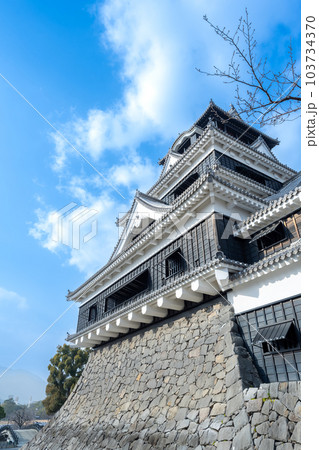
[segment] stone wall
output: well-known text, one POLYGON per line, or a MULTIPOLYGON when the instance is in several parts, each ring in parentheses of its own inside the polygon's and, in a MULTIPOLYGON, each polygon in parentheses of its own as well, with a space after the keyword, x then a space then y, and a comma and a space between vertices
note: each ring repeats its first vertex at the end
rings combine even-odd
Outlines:
POLYGON ((300 382, 288 382, 263 384, 258 388, 249 388, 244 391, 245 411, 248 417, 252 439, 255 448, 262 450, 297 450, 301 449, 301 429, 300 431, 301 421, 300 382))
MULTIPOLYGON (((239 334, 233 311, 226 301, 219 298, 210 301, 205 304, 108 344, 92 352, 84 373, 66 403, 45 428, 23 449, 34 450, 167 449, 196 449, 241 450, 257 448, 272 449, 286 437, 292 442, 298 442, 298 421, 299 413, 298 390, 290 384, 285 387, 282 383, 276 387, 261 385, 257 372, 239 334)), ((281 446, 282 450, 298 448, 281 446)))

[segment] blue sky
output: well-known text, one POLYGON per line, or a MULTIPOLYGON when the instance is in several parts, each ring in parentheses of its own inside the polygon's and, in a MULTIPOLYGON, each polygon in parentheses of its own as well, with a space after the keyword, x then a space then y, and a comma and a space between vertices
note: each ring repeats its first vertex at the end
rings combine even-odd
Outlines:
MULTIPOLYGON (((9 382, 10 371, 0 379, 0 400, 10 395, 19 396, 19 401, 43 399, 49 359, 54 355, 57 345, 63 344, 67 331, 74 333, 77 319, 77 305, 72 306, 55 325, 27 351, 29 347, 70 305, 65 299, 68 289, 73 290, 107 261, 115 245, 118 232, 115 225, 116 217, 129 208, 136 189, 147 191, 159 174, 158 158, 162 158, 179 133, 190 127, 206 108, 211 98, 225 110, 233 101, 234 87, 200 74, 194 69, 210 70, 213 65, 224 67, 231 53, 226 44, 217 38, 203 19, 205 13, 212 22, 234 29, 246 5, 256 30, 259 52, 266 55, 273 68, 278 68, 286 54, 287 46, 291 37, 299 60, 300 20, 300 3, 296 1, 248 1, 244 4, 235 0, 220 2, 208 0, 148 1, 82 1, 12 0, 0 3, 0 72, 7 81, 0 77, 1 164, 0 169, 1 203, 0 318, 1 335, 0 348, 2 370, 18 360, 10 370, 16 371, 9 382), (74 203, 96 213, 97 234, 78 249, 53 239, 54 212, 74 203), (24 390, 20 391, 21 372, 24 377, 24 390), (39 388, 34 388, 35 376, 39 381, 39 388), (29 105, 26 98, 46 120, 29 105), (73 149, 61 136, 73 144, 73 149), (18 94, 13 85, 25 98, 18 94)), ((300 170, 300 125, 299 120, 263 130, 282 142, 276 151, 277 158, 295 169, 300 170)), ((90 224, 84 224, 82 231, 90 232, 90 224)))

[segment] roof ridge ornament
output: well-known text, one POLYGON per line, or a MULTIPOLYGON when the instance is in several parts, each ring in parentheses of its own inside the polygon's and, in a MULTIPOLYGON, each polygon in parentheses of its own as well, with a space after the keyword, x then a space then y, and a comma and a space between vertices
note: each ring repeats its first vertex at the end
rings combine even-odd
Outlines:
POLYGON ((238 112, 235 107, 231 102, 230 104, 230 108, 227 113, 234 118, 235 118, 242 121, 242 120, 238 112))
POLYGON ((217 125, 217 121, 212 119, 212 118, 211 114, 208 119, 207 129, 208 128, 215 128, 219 127, 217 125))

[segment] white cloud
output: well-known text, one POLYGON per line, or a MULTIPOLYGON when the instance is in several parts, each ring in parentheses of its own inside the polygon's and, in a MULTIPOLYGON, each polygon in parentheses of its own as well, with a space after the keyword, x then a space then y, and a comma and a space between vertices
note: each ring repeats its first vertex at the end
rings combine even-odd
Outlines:
MULTIPOLYGON (((64 170, 74 150, 58 135, 54 135, 55 153, 52 167, 59 175, 65 194, 76 203, 98 211, 98 234, 79 250, 67 249, 68 262, 88 274, 106 262, 115 244, 118 233, 114 224, 116 213, 125 211, 130 207, 128 199, 136 188, 144 192, 157 180, 160 170, 150 154, 143 153, 142 143, 156 143, 167 148, 179 133, 190 127, 208 104, 210 97, 225 110, 233 102, 234 86, 224 85, 220 80, 199 74, 194 67, 210 71, 214 65, 222 67, 227 66, 231 52, 226 43, 220 40, 202 18, 205 13, 213 22, 235 30, 239 18, 244 12, 244 6, 239 2, 232 1, 225 16, 225 5, 205 0, 152 1, 148 0, 107 0, 98 7, 98 17, 104 29, 101 39, 106 51, 106 58, 115 58, 117 71, 122 87, 112 105, 103 109, 91 108, 83 117, 75 117, 61 126, 62 134, 97 168, 101 167, 109 184, 105 186, 105 180, 96 176, 85 179, 83 173, 76 177, 70 163, 67 180, 64 170), (111 186, 125 193, 126 201, 118 197, 115 202, 111 186)), ((259 3, 248 0, 247 5, 257 36, 269 40, 276 26, 285 26, 288 33, 294 25, 285 4, 279 6, 275 0, 269 0, 267 8, 262 10, 259 3)), ((38 218, 29 233, 51 252, 62 252, 63 244, 51 240, 50 235, 55 219, 54 208, 46 208, 42 205, 36 212, 38 218)), ((281 139, 282 144, 276 153, 282 162, 288 162, 290 149, 297 139, 298 127, 287 124, 280 128, 267 130, 270 135, 281 139)))
POLYGON ((147 191, 157 180, 160 174, 161 170, 160 166, 156 165, 147 158, 143 160, 140 156, 136 155, 131 158, 127 159, 122 163, 117 165, 110 169, 110 176, 113 183, 118 186, 124 186, 129 189, 133 186, 143 192, 147 191))
POLYGON ((37 218, 28 231, 33 238, 39 241, 42 247, 54 253, 65 253, 68 264, 76 266, 82 272, 89 276, 108 261, 119 236, 119 231, 115 225, 116 217, 128 210, 136 188, 145 192, 157 179, 161 169, 150 161, 136 155, 132 158, 128 158, 122 163, 111 167, 107 178, 122 189, 122 185, 128 194, 126 199, 119 202, 119 196, 114 199, 113 191, 99 175, 89 177, 79 176, 73 176, 60 185, 59 190, 69 199, 66 205, 55 209, 45 205, 42 198, 37 198, 40 206, 35 212, 37 218), (85 221, 80 225, 80 241, 75 237, 74 224, 82 208, 84 212, 83 217, 85 221), (91 239, 86 242, 82 241, 84 236, 89 236, 93 229, 95 230, 95 220, 97 227, 97 231, 91 239))
POLYGON ((0 287, 0 304, 2 309, 5 306, 16 307, 19 309, 23 309, 27 308, 27 301, 24 297, 17 293, 13 291, 8 290, 4 288, 0 287))
MULTIPOLYGON (((197 2, 181 0, 174 2, 168 0, 156 1, 145 0, 131 1, 107 0, 98 7, 98 17, 104 28, 101 39, 107 51, 106 56, 110 58, 114 55, 118 65, 118 76, 122 81, 122 89, 114 106, 103 109, 90 109, 85 117, 76 118, 64 125, 64 132, 80 151, 84 151, 96 162, 106 151, 124 149, 131 151, 138 148, 141 143, 157 139, 169 140, 175 138, 178 133, 189 127, 194 119, 194 106, 207 105, 211 96, 221 102, 221 106, 227 109, 234 93, 233 86, 222 84, 219 79, 202 76, 195 70, 195 66, 210 71, 215 66, 226 66, 232 50, 217 36, 203 19, 205 13, 213 22, 225 27, 235 29, 240 16, 244 14, 244 6, 238 2, 232 2, 225 16, 225 5, 207 0, 202 0, 197 2)), ((260 4, 249 0, 247 4, 258 37, 269 39, 272 31, 278 24, 286 27, 289 35, 290 16, 288 12, 277 16, 277 22, 271 5, 276 5, 276 11, 285 9, 285 5, 278 6, 277 2, 270 0, 268 7, 263 9, 262 15, 260 4)), ((65 152, 66 148, 61 141, 57 140, 55 169, 61 169, 66 160, 65 152)))
MULTIPOLYGON (((225 5, 219 5, 208 0, 202 0, 197 2, 181 0, 174 2, 167 0, 159 2, 147 0, 129 1, 109 0, 99 5, 98 16, 104 28, 101 39, 107 51, 106 58, 114 55, 118 65, 118 75, 122 82, 122 89, 114 106, 103 109, 90 109, 85 117, 75 118, 64 126, 64 133, 79 150, 84 152, 96 162, 107 152, 122 149, 129 153, 137 149, 141 143, 156 139, 168 142, 191 125, 194 119, 194 107, 201 105, 201 109, 207 105, 211 96, 223 108, 227 109, 234 93, 231 85, 223 85, 220 80, 199 74, 195 69, 212 70, 213 65, 226 66, 232 50, 217 36, 203 19, 203 15, 207 14, 214 23, 235 29, 239 18, 244 12, 244 6, 237 2, 232 2, 225 17, 225 5)), ((284 25, 289 32, 289 13, 277 17, 277 23, 271 6, 275 1, 271 0, 269 6, 260 13, 260 4, 249 0, 247 4, 258 36, 269 38, 269 33, 278 23, 284 25)), ((66 161, 66 146, 57 138, 55 170, 62 169, 66 161)))
MULTIPOLYGON (((175 138, 176 130, 183 131, 186 126, 190 127, 192 118, 189 92, 194 97, 201 87, 197 82, 198 74, 195 69, 195 62, 190 58, 198 45, 206 46, 205 42, 193 41, 190 31, 193 20, 190 3, 181 12, 169 2, 149 2, 145 1, 126 2, 108 1, 99 9, 99 17, 105 29, 102 40, 106 47, 116 53, 120 61, 119 73, 124 87, 114 107, 110 108, 89 110, 86 117, 79 117, 64 125, 63 132, 78 149, 85 152, 96 162, 106 150, 117 150, 125 148, 126 152, 132 152, 143 142, 150 140, 175 138), (183 17, 179 21, 175 17, 177 13, 183 17)), ((57 138, 55 169, 61 169, 66 160, 65 153, 66 147, 57 138)), ((202 14, 198 11, 198 21, 202 21, 202 14)), ((202 33, 197 30, 197 38, 202 33)), ((207 104, 210 99, 207 94, 207 104)))
POLYGON ((55 208, 44 206, 42 201, 40 206, 35 212, 37 218, 30 228, 29 233, 32 237, 39 241, 42 247, 56 254, 64 254, 68 264, 75 266, 88 277, 100 267, 106 263, 116 243, 118 236, 118 230, 115 224, 116 216, 129 208, 128 202, 124 204, 114 201, 100 181, 98 177, 86 178, 78 176, 74 176, 61 188, 69 199, 74 199, 60 208, 55 208))

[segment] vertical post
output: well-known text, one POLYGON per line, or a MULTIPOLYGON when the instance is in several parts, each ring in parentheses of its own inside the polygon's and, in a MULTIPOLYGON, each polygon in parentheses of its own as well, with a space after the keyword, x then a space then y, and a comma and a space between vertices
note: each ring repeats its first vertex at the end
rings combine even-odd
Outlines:
POLYGON ((217 226, 216 219, 216 212, 214 212, 211 219, 212 221, 213 235, 215 243, 216 249, 216 253, 219 251, 221 251, 221 248, 219 239, 217 226))

